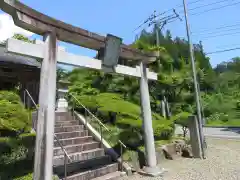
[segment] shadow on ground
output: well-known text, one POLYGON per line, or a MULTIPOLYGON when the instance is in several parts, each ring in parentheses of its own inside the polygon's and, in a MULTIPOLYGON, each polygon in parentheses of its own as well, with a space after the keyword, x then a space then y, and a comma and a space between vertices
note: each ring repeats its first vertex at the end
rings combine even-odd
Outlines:
POLYGON ((229 127, 221 129, 221 131, 228 131, 240 134, 240 127, 229 127))

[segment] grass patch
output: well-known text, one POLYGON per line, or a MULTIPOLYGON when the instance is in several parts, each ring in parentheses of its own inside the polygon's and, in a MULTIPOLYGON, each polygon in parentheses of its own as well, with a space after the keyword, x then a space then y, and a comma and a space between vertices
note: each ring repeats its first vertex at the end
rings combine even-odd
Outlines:
POLYGON ((222 127, 227 126, 225 127, 229 126, 236 127, 240 127, 240 119, 232 119, 234 120, 230 120, 226 122, 225 121, 217 120, 208 121, 206 125, 207 126, 222 127))

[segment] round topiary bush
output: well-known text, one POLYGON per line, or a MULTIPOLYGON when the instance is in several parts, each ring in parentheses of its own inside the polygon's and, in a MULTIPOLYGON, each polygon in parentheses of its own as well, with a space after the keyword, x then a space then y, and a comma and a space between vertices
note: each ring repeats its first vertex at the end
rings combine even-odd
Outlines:
POLYGON ((14 104, 6 100, 0 100, 0 128, 1 130, 18 131, 29 131, 31 126, 31 121, 32 120, 28 119, 28 113, 24 108, 22 104, 14 104))
POLYGON ((164 123, 157 123, 159 124, 155 124, 153 127, 154 131, 154 135, 156 139, 166 140, 170 139, 173 135, 174 131, 174 129, 171 125, 164 123))
POLYGON ((9 91, 0 91, 0 136, 1 136, 6 133, 4 132, 9 132, 9 134, 11 134, 10 132, 17 132, 21 131, 22 132, 26 132, 30 131, 31 127, 31 118, 28 116, 28 112, 24 107, 19 96, 15 92, 9 91))

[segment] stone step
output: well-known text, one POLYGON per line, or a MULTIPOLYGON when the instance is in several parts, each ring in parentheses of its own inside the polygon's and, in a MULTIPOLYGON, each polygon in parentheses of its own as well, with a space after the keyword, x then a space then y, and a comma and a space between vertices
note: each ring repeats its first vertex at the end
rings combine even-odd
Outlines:
POLYGON ((69 126, 78 125, 79 125, 79 121, 71 120, 67 120, 69 121, 59 121, 55 122, 55 127, 69 126))
POLYGON ((64 139, 78 137, 88 136, 88 131, 86 130, 81 130, 83 131, 79 131, 65 132, 55 133, 56 136, 60 139, 64 139))
POLYGON ((118 171, 115 172, 111 173, 110 173, 103 176, 92 179, 93 180, 117 180, 126 175, 126 173, 118 171))
MULTIPOLYGON (((69 175, 73 175, 73 174, 85 171, 93 167, 99 167, 104 165, 111 164, 112 162, 112 160, 110 156, 106 155, 104 156, 98 157, 91 159, 83 161, 74 162, 67 164, 67 174, 69 175)), ((64 175, 65 166, 63 165, 59 165, 61 166, 55 166, 53 169, 55 174, 56 174, 61 177, 61 176, 65 176, 64 175)))
POLYGON ((72 115, 72 112, 57 112, 56 110, 55 115, 56 116, 61 116, 72 115))
MULTIPOLYGON (((104 176, 104 175, 118 171, 118 165, 117 163, 113 163, 113 164, 102 166, 83 172, 78 173, 67 177, 67 180, 91 180, 98 177, 104 176)), ((104 180, 103 178, 102 180, 104 180)))
MULTIPOLYGON (((91 141, 93 142, 89 142, 81 144, 74 145, 64 146, 65 149, 68 154, 73 153, 85 151, 95 149, 100 147, 100 143, 99 142, 91 141)), ((54 156, 57 156, 64 155, 64 153, 61 147, 55 147, 54 150, 54 156)))
POLYGON ((62 121, 70 119, 73 119, 72 114, 71 112, 55 112, 55 121, 62 121))
POLYGON ((54 130, 55 133, 64 132, 80 131, 84 130, 84 126, 82 125, 77 125, 73 126, 67 126, 59 127, 55 127, 55 132, 54 130))
MULTIPOLYGON (((64 146, 73 145, 85 143, 92 141, 93 141, 93 137, 91 136, 86 136, 82 137, 78 137, 65 139, 59 139, 60 143, 64 146)), ((54 147, 60 147, 59 142, 58 144, 57 140, 54 140, 54 147)))
MULTIPOLYGON (((68 154, 71 159, 71 162, 84 161, 91 159, 92 159, 106 155, 105 154, 104 149, 96 148, 98 149, 94 149, 86 151, 85 151, 74 153, 68 154)), ((64 160, 65 156, 63 155, 59 155, 61 156, 54 156, 53 161, 53 165, 55 166, 64 165, 64 160)))

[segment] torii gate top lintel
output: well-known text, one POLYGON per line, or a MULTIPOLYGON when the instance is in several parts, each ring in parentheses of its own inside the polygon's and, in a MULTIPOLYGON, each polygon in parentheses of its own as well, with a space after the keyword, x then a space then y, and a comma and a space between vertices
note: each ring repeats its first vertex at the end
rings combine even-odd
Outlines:
MULTIPOLYGON (((47 32, 51 31, 55 31, 57 33, 58 39, 67 42, 81 46, 87 48, 99 51, 101 48, 105 47, 105 37, 100 35, 66 23, 55 19, 39 12, 31 8, 16 0, 1 0, 0 4, 0 8, 5 12, 9 14, 13 17, 14 23, 21 28, 26 29, 34 33, 38 34, 43 35, 47 32)), ((121 44, 121 48, 120 57, 127 59, 142 61, 146 63, 152 62, 156 60, 156 53, 152 52, 144 52, 123 44, 121 44)))

